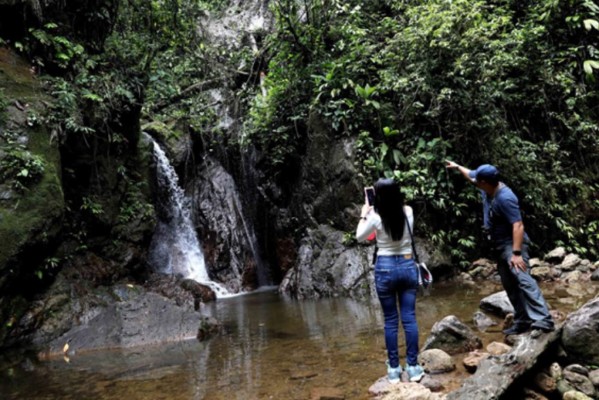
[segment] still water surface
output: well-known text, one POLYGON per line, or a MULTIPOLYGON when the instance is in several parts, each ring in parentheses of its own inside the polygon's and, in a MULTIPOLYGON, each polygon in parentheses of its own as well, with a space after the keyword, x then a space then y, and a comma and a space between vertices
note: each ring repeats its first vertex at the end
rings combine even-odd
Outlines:
MULTIPOLYGON (((385 373, 385 352, 382 315, 377 301, 361 302, 345 299, 295 301, 280 297, 274 289, 220 300, 204 307, 203 312, 212 315, 222 323, 222 334, 201 343, 195 341, 124 351, 101 351, 71 356, 68 362, 61 358, 43 362, 27 359, 0 363, 0 399, 78 399, 121 400, 162 399, 166 400, 267 399, 310 399, 312 391, 319 388, 336 388, 342 391, 348 400, 369 398, 367 388, 385 373)), ((419 297, 417 307, 421 346, 435 321, 452 314, 469 324, 481 298, 502 289, 492 282, 473 287, 450 284, 436 284, 431 297, 419 297)), ((578 306, 595 292, 596 285, 590 284, 575 301, 559 301, 567 292, 559 289, 544 290, 549 304, 566 312, 578 306)), ((444 383, 447 389, 458 386, 467 375, 461 367, 444 383)), ((485 345, 502 338, 499 325, 481 336, 485 345)))

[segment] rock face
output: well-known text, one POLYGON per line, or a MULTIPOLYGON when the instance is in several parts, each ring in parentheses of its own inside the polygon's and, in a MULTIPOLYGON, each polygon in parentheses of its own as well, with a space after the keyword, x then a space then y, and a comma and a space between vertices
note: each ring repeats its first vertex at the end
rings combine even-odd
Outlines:
POLYGON ((51 355, 62 352, 64 345, 68 342, 70 351, 80 352, 80 351, 148 345, 197 338, 200 330, 205 331, 215 331, 217 326, 216 321, 207 318, 189 308, 177 306, 175 302, 153 293, 149 293, 138 287, 116 286, 108 291, 103 299, 104 304, 91 308, 81 315, 81 324, 74 327, 50 342, 48 346, 44 346, 51 355))
MULTIPOLYGON (((10 101, 0 117, 0 162, 3 166, 0 187, 0 271, 0 321, 9 321, 9 326, 19 318, 25 306, 22 294, 38 284, 44 273, 44 260, 51 255, 61 231, 61 223, 65 207, 62 187, 60 155, 57 143, 50 141, 50 134, 37 118, 41 118, 46 108, 39 84, 30 71, 30 66, 9 50, 0 47, 0 96, 10 101)), ((0 346, 7 333, 7 324, 0 324, 0 346)))
POLYGON ((599 330, 599 297, 591 301, 575 312, 569 315, 564 323, 564 328, 562 334, 562 343, 569 357, 587 364, 599 364, 599 341, 597 341, 597 337, 599 330))
POLYGON ((482 347, 482 341, 473 333, 471 329, 454 316, 448 316, 433 325, 430 335, 421 350, 435 349, 440 349, 450 354, 462 353, 478 349, 482 347))
POLYGON ((374 275, 372 264, 372 248, 359 246, 347 249, 343 244, 343 234, 327 226, 320 226, 317 230, 309 230, 309 236, 305 238, 299 252, 298 265, 287 273, 280 286, 280 291, 298 298, 315 298, 342 295, 357 298, 367 298, 375 296, 374 275))

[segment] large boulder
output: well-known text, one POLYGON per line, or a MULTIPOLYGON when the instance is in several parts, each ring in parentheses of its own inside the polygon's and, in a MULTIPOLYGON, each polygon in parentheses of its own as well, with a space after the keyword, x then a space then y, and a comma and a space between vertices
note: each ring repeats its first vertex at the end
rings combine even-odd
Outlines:
POLYGON ((421 350, 434 349, 432 348, 440 349, 450 354, 455 354, 462 353, 482 348, 482 342, 480 338, 476 336, 470 328, 460 321, 457 317, 450 315, 433 325, 430 335, 421 350))
POLYGON ((504 317, 509 314, 514 313, 514 309, 507 295, 506 291, 502 291, 493 294, 484 298, 480 302, 480 308, 487 311, 499 316, 504 317))
POLYGON ((561 340, 568 356, 575 360, 579 360, 585 364, 599 364, 599 341, 597 341, 597 337, 599 330, 599 298, 595 298, 573 313, 569 315, 564 323, 561 340))
POLYGON ((216 331, 218 323, 214 320, 204 316, 190 307, 178 306, 175 301, 167 299, 155 293, 147 292, 142 287, 131 285, 117 285, 102 292, 98 290, 90 296, 94 298, 83 298, 79 304, 87 304, 87 309, 80 314, 79 321, 63 334, 47 343, 36 343, 46 354, 56 354, 62 352, 66 343, 70 352, 77 352, 110 348, 125 348, 144 345, 150 345, 206 337, 207 333, 216 331))

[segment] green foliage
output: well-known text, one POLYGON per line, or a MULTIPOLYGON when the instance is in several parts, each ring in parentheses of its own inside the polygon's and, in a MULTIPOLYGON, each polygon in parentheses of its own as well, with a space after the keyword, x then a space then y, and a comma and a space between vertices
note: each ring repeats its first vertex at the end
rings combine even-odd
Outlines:
POLYGON ((448 246, 458 261, 468 258, 479 239, 480 214, 470 211, 481 209, 477 191, 467 187, 461 178, 444 170, 446 157, 471 167, 486 162, 497 164, 521 201, 527 229, 537 244, 546 249, 561 242, 582 255, 599 256, 596 244, 599 210, 596 198, 599 158, 599 95, 596 79, 599 8, 592 1, 568 2, 544 1, 528 3, 513 1, 494 3, 467 0, 415 2, 346 2, 313 0, 304 2, 301 11, 293 1, 275 1, 277 30, 269 40, 271 56, 266 82, 267 95, 258 95, 252 105, 247 139, 266 149, 274 165, 285 165, 305 134, 300 121, 307 121, 311 114, 320 114, 332 134, 355 137, 358 166, 365 184, 384 176, 397 178, 409 200, 426 214, 425 233, 440 245, 448 246))
POLYGON ((104 213, 102 206, 99 201, 96 200, 88 197, 83 197, 82 199, 82 203, 80 209, 88 212, 95 216, 96 216, 100 215, 104 213))
POLYGON ((26 146, 18 141, 18 133, 10 131, 4 131, 2 134, 2 139, 5 143, 3 147, 4 154, 0 161, 0 179, 5 182, 9 182, 13 188, 20 192, 24 191, 30 185, 38 181, 43 176, 45 165, 43 158, 41 156, 31 153, 26 146))

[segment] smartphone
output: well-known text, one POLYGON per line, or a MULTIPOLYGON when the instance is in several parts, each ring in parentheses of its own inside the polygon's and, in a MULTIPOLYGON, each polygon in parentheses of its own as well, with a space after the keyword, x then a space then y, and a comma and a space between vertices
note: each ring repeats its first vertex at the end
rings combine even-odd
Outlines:
POLYGON ((366 203, 370 206, 374 206, 375 192, 373 187, 366 187, 364 188, 366 203))

